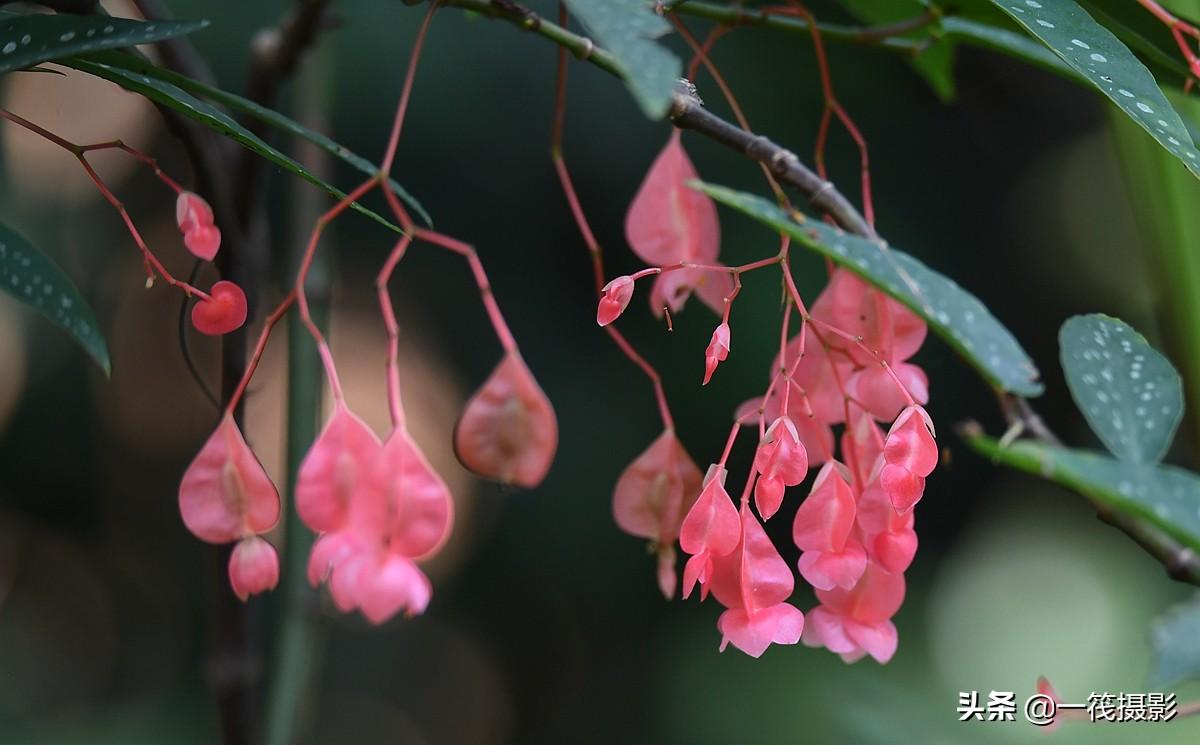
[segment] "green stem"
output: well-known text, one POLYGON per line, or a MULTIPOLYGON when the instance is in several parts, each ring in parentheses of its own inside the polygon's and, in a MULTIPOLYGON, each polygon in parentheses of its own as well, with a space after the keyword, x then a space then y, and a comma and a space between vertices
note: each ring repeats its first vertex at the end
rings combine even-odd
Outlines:
MULTIPOLYGON (((317 434, 321 416, 322 364, 314 342, 297 316, 291 315, 288 326, 287 457, 290 485, 284 537, 282 577, 275 653, 267 690, 267 713, 263 745, 296 745, 306 740, 312 724, 315 698, 323 657, 325 631, 318 592, 307 583, 307 561, 314 538, 294 507, 295 476, 306 453, 317 434)), ((297 80, 299 118, 313 120, 321 117, 330 88, 328 51, 319 48, 297 80)), ((324 207, 321 194, 297 182, 291 202, 294 220, 288 231, 291 244, 303 248, 305 236, 324 207)), ((319 254, 314 258, 306 285, 311 315, 318 324, 326 325, 331 278, 327 255, 319 254)), ((327 175, 331 168, 330 154, 316 145, 297 138, 298 158, 317 174, 327 175)), ((301 251, 295 251, 291 262, 298 264, 301 251)))
MULTIPOLYGON (((301 741, 311 722, 312 700, 319 674, 323 647, 323 629, 317 592, 306 583, 307 559, 313 540, 312 534, 300 519, 294 507, 294 477, 284 536, 280 618, 267 701, 265 745, 293 745, 301 741)), ((315 437, 320 408, 318 391, 322 388, 320 360, 311 338, 294 315, 288 322, 288 421, 287 444, 289 474, 296 474, 304 454, 315 437)), ((309 282, 310 307, 315 315, 313 284, 309 282)))

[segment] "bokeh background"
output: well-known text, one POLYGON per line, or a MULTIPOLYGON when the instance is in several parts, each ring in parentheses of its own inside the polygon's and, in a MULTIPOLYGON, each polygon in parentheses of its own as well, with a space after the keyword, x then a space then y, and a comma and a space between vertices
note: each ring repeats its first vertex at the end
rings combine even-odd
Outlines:
MULTIPOLYGON (((933 381, 931 410, 947 454, 917 513, 921 546, 898 621, 902 646, 890 665, 846 664, 824 650, 773 646, 761 660, 717 650, 716 605, 662 601, 644 544, 614 527, 610 491, 621 470, 659 433, 650 387, 595 327, 590 267, 547 157, 555 49, 508 26, 444 9, 432 25, 395 175, 430 210, 439 229, 476 244, 525 356, 558 410, 562 441, 554 469, 539 490, 516 494, 476 481, 456 465, 448 445, 457 410, 500 357, 468 272, 459 258, 423 246, 409 252, 394 284, 404 335, 405 385, 419 439, 455 489, 461 520, 446 554, 431 566, 436 598, 425 616, 372 629, 358 617, 325 616, 319 691, 311 703, 312 743, 569 743, 1023 742, 1046 736, 1027 724, 958 723, 958 691, 1012 690, 1023 700, 1044 673, 1067 700, 1083 701, 1091 691, 1146 691, 1149 621, 1187 593, 1074 495, 983 462, 955 439, 953 424, 973 417, 999 433, 998 409, 986 386, 936 338, 917 357, 933 381)), ((179 297, 161 286, 146 292, 135 247, 72 158, 22 130, 5 126, 0 214, 66 266, 95 305, 114 354, 108 381, 50 324, 0 297, 0 743, 210 743, 219 741, 210 654, 220 558, 185 531, 176 511, 177 480, 217 420, 183 365, 178 338, 179 297)), ((1058 78, 982 51, 961 50, 958 101, 943 105, 902 61, 882 51, 829 45, 837 92, 869 138, 879 228, 892 241, 975 292, 1032 352, 1048 385, 1039 410, 1073 444, 1095 444, 1068 397, 1057 363, 1056 328, 1070 313, 1102 311, 1125 319, 1154 339, 1153 290, 1142 273, 1138 241, 1099 99, 1058 78)), ((734 407, 764 387, 777 329, 777 289, 767 276, 751 276, 734 312, 735 351, 708 388, 699 387, 702 356, 714 319, 694 302, 668 332, 649 317, 641 294, 620 324, 663 371, 683 442, 702 465, 719 454, 734 407)), ((421 9, 379 0, 338 0, 341 23, 309 58, 283 108, 323 101, 321 126, 350 148, 374 158, 382 148, 421 9)), ((575 62, 569 92, 565 154, 614 276, 637 266, 621 233, 624 213, 669 128, 644 118, 618 81, 575 62)), ((822 102, 810 44, 803 37, 747 28, 723 38, 713 53, 756 129, 802 153, 811 151, 822 102)), ((336 271, 331 339, 354 407, 379 429, 384 427, 383 335, 370 280, 392 241, 380 227, 352 214, 338 222, 323 245, 336 271)), ((80 142, 122 138, 155 154, 186 183, 187 162, 150 105, 106 83, 73 73, 8 75, 0 86, 5 107, 80 142)), ((283 0, 236 3, 172 0, 178 17, 208 17, 214 24, 192 37, 227 89, 241 89, 251 35, 287 10, 283 0)), ((117 156, 96 159, 168 265, 186 273, 169 194, 148 172, 117 156)), ((273 475, 283 483, 284 338, 274 341, 249 399, 248 434, 273 475)), ((1064 726, 1051 736, 1061 742, 1197 742, 1200 720, 1162 726, 1064 726)), ((292 253, 313 189, 275 172, 269 182, 275 256, 292 253)), ((704 179, 763 193, 754 164, 692 134, 683 138, 704 179)), ((752 222, 722 210, 722 259, 733 264, 771 254, 778 239, 752 222)), ((279 600, 268 596, 250 602, 254 670, 270 669, 279 600)), ((829 150, 833 175, 847 193, 856 194, 857 153, 842 132, 829 150)), ((820 260, 801 254, 796 263, 803 291, 815 297, 826 277, 820 260)), ((200 366, 215 377, 217 349, 210 340, 193 338, 200 366)), ((715 110, 727 112, 711 81, 701 75, 699 92, 715 110)), ((818 17, 847 21, 831 3, 813 3, 818 17)), ((788 561, 796 559, 782 524, 773 526, 788 561)), ((735 449, 734 466, 748 466, 751 442, 735 449)), ((803 588, 794 600, 805 610, 814 603, 803 588)), ((793 489, 783 515, 803 497, 793 489)))

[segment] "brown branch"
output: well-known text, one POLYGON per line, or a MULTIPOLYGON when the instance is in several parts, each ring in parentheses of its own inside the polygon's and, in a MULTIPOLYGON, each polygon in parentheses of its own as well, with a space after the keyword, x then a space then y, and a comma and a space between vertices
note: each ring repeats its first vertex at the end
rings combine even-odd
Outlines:
POLYGON ((799 190, 817 210, 828 214, 846 231, 863 237, 876 238, 875 232, 854 205, 829 181, 821 178, 804 164, 795 153, 761 136, 727 121, 705 109, 690 89, 676 91, 669 114, 670 121, 678 128, 692 130, 736 150, 745 156, 762 164, 782 183, 799 190))

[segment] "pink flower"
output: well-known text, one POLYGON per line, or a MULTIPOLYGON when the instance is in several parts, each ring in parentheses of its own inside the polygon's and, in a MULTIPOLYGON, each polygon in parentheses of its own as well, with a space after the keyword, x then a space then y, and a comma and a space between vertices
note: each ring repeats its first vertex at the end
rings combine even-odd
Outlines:
POLYGON ((194 327, 204 335, 222 335, 238 329, 245 323, 247 316, 247 302, 245 294, 238 285, 231 281, 223 280, 215 283, 209 291, 210 299, 201 299, 192 308, 191 319, 194 327))
POLYGON ((346 526, 353 496, 366 478, 382 447, 376 435, 342 403, 337 403, 331 417, 303 460, 298 473, 296 487, 296 507, 301 518, 311 529, 318 532, 335 531, 346 526))
POLYGON ((707 597, 713 569, 713 559, 730 554, 738 544, 741 536, 741 526, 738 513, 724 487, 726 472, 724 468, 714 464, 708 470, 702 491, 683 520, 680 531, 680 545, 683 551, 691 555, 685 566, 683 581, 683 598, 689 597, 696 582, 700 583, 702 600, 707 597))
POLYGON ((231 555, 228 569, 231 585, 236 595, 244 602, 251 595, 274 589, 279 577, 278 557, 273 547, 257 535, 271 529, 278 520, 281 507, 277 490, 245 441, 231 415, 227 413, 185 472, 179 488, 179 507, 185 526, 201 540, 217 544, 239 541, 231 555))
POLYGON ((262 593, 275 588, 279 578, 279 560, 275 549, 270 543, 255 534, 239 540, 230 557, 228 570, 231 586, 236 596, 244 602, 252 595, 262 593))
POLYGON ((720 362, 727 359, 730 349, 730 328, 728 324, 723 322, 717 326, 713 333, 705 354, 705 372, 703 384, 707 385, 720 362))
POLYGON ((903 575, 886 573, 869 562, 862 577, 853 589, 816 590, 821 605, 809 612, 803 636, 804 645, 812 647, 824 647, 839 655, 847 662, 854 662, 868 654, 881 663, 889 661, 897 649, 898 637, 896 628, 890 620, 903 602, 905 587, 903 575))
POLYGON ((935 468, 938 460, 938 449, 934 438, 932 421, 921 406, 910 406, 904 410, 894 422, 885 440, 884 455, 885 464, 880 474, 880 482, 898 512, 905 513, 912 509, 923 494, 925 479, 935 468))
POLYGON ((221 233, 214 223, 213 212, 207 202, 195 193, 184 191, 179 194, 176 205, 177 223, 184 236, 185 245, 189 251, 199 258, 210 261, 214 258, 220 247, 221 233))
MULTIPOLYGON (((828 285, 812 306, 812 316, 838 328, 854 337, 861 337, 863 346, 868 350, 879 353, 888 364, 896 364, 912 357, 921 346, 927 333, 927 327, 922 319, 897 301, 870 286, 855 274, 844 268, 838 268, 831 276, 828 285)), ((848 354, 859 366, 867 367, 880 362, 873 355, 847 339, 836 335, 826 335, 826 342, 832 347, 848 354)))
MULTIPOLYGON (((649 265, 661 267, 676 266, 683 262, 713 264, 718 260, 720 234, 716 208, 710 197, 688 186, 688 182, 699 178, 681 143, 679 132, 674 131, 652 165, 627 213, 625 227, 626 238, 635 254, 649 265)), ((656 279, 650 295, 652 310, 659 316, 666 306, 674 313, 680 310, 694 289, 703 301, 718 314, 723 311, 725 297, 732 292, 733 279, 727 274, 688 268, 661 273, 656 279)))
POLYGON ((598 325, 605 326, 611 323, 624 312, 631 300, 634 290, 634 280, 626 274, 612 280, 604 286, 598 305, 596 318, 598 325))
POLYGON ((866 568, 866 553, 861 543, 852 537, 856 513, 855 493, 843 474, 841 465, 831 460, 818 474, 810 494, 797 511, 793 525, 793 541, 803 552, 799 561, 799 572, 816 589, 828 590, 838 587, 848 589, 854 587, 866 568))
POLYGON ((246 443, 232 416, 227 413, 185 472, 179 490, 179 506, 185 526, 197 537, 209 543, 226 543, 270 530, 277 521, 281 510, 279 495, 262 466, 246 443))
POLYGON ((892 421, 908 404, 909 397, 922 405, 929 401, 929 387, 927 377, 922 369, 909 363, 898 363, 891 366, 891 372, 878 364, 872 364, 854 373, 846 382, 847 393, 879 421, 892 421))
POLYGON ((754 468, 759 474, 755 487, 755 501, 763 521, 767 520, 777 512, 781 504, 785 487, 796 486, 804 480, 808 469, 808 457, 795 425, 788 416, 780 416, 770 425, 758 447, 754 461, 754 468))
POLYGON ((898 513, 877 479, 870 482, 858 500, 857 522, 869 559, 887 572, 898 573, 906 571, 915 556, 919 540, 914 529, 914 512, 898 513))
POLYGON ((463 465, 478 475, 504 483, 530 488, 537 487, 545 477, 553 460, 558 440, 558 427, 553 407, 517 352, 508 352, 488 379, 467 404, 455 430, 454 439, 456 453, 463 465))
POLYGON ((613 496, 613 515, 618 526, 629 534, 651 540, 659 558, 658 579, 660 588, 667 600, 674 596, 676 581, 674 543, 678 539, 685 512, 700 492, 702 475, 673 430, 666 430, 625 469, 616 485, 613 496))
POLYGON ((416 567, 415 560, 430 556, 442 546, 453 523, 453 505, 448 489, 403 427, 397 427, 381 447, 361 422, 347 413, 329 426, 318 443, 323 449, 314 460, 310 452, 310 505, 322 506, 312 514, 331 531, 319 537, 310 554, 307 577, 314 585, 327 580, 336 606, 345 613, 358 609, 371 623, 381 624, 402 610, 409 616, 424 612, 433 592, 427 577, 416 567), (339 484, 336 464, 332 470, 334 484, 324 483, 330 472, 323 464, 340 462, 342 479, 339 484))
POLYGON ((804 615, 795 607, 785 602, 794 589, 794 580, 790 570, 749 508, 744 505, 740 513, 741 539, 733 551, 715 560, 711 584, 714 596, 727 608, 718 619, 718 629, 722 634, 721 650, 731 643, 746 654, 758 658, 771 643, 791 645, 799 642, 804 626, 804 615))

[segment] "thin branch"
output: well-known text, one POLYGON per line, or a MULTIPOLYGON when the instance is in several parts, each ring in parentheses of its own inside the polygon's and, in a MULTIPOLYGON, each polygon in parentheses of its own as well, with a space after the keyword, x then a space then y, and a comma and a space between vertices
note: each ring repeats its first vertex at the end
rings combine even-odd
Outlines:
POLYGON ((830 215, 847 232, 870 238, 876 238, 875 232, 854 205, 829 181, 821 178, 804 164, 795 153, 775 143, 766 137, 741 128, 704 108, 694 94, 682 90, 676 92, 669 116, 676 127, 695 131, 736 150, 745 156, 762 164, 782 183, 800 191, 815 208, 830 215))

